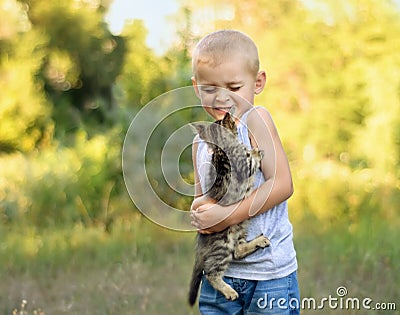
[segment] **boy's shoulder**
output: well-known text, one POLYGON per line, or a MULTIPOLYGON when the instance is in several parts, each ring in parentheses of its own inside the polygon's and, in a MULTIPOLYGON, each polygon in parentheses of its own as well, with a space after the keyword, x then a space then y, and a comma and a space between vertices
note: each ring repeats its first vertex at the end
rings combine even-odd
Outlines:
POLYGON ((273 125, 273 121, 270 112, 265 107, 261 106, 254 106, 249 112, 247 116, 247 124, 250 128, 251 125, 267 124, 268 126, 271 122, 273 125))
POLYGON ((264 137, 267 129, 269 134, 273 137, 278 137, 278 133, 270 112, 263 106, 255 106, 253 110, 248 114, 247 121, 247 127, 250 133, 250 138, 254 137, 254 136, 260 139, 259 137, 264 137))

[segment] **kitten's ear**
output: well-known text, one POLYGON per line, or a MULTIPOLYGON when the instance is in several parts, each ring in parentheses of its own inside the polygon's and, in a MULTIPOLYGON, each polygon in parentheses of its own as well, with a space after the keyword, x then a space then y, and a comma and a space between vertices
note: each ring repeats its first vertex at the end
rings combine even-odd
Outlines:
POLYGON ((204 133, 205 128, 204 124, 197 122, 193 122, 195 123, 189 123, 190 128, 191 128, 194 133, 199 135, 201 137, 204 133))
POLYGON ((234 114, 236 110, 236 106, 234 105, 233 104, 229 111, 229 113, 233 118, 234 116, 234 114))
POLYGON ((225 115, 223 119, 223 125, 229 127, 227 128, 232 129, 235 124, 235 118, 234 113, 236 109, 237 108, 233 105, 230 109, 225 115))
POLYGON ((228 113, 229 113, 230 119, 234 122, 236 117, 235 114, 236 110, 236 106, 234 104, 230 109, 228 113))

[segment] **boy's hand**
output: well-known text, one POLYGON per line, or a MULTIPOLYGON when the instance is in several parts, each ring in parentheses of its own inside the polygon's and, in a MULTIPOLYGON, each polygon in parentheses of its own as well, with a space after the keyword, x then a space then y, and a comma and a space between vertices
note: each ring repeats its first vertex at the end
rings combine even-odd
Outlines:
POLYGON ((216 204, 216 202, 215 200, 211 198, 206 195, 205 195, 198 197, 193 200, 191 207, 191 211, 197 211, 199 207, 200 207, 207 204, 216 204))
POLYGON ((231 214, 233 210, 230 206, 228 207, 218 205, 214 200, 205 196, 195 198, 192 204, 191 211, 191 224, 198 229, 198 232, 204 234, 209 234, 222 231, 228 227, 229 225, 226 219, 231 214))

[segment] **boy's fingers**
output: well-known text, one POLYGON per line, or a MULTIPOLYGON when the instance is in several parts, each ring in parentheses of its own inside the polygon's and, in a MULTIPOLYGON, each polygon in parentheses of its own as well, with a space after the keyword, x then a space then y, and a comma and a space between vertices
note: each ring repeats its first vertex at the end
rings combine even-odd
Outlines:
POLYGON ((214 233, 210 231, 209 230, 199 229, 198 229, 198 231, 201 235, 202 234, 208 235, 214 233))
POLYGON ((191 225, 198 229, 200 228, 200 226, 198 222, 196 214, 197 214, 196 211, 192 210, 190 215, 191 217, 191 225))

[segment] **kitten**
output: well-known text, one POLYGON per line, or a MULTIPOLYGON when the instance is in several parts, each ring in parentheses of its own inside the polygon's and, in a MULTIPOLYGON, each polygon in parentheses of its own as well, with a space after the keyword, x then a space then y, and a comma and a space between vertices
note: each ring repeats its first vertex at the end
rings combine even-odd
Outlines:
MULTIPOLYGON (((221 205, 229 205, 235 203, 248 196, 253 191, 254 174, 259 167, 262 157, 262 152, 256 148, 250 150, 238 140, 236 127, 233 115, 228 111, 223 119, 212 123, 193 123, 192 126, 198 134, 200 138, 206 142, 209 150, 212 150, 211 167, 209 168, 206 181, 207 195, 215 200, 221 205)), ((229 300, 234 300, 238 298, 238 294, 233 288, 223 281, 224 273, 232 259, 241 259, 261 248, 269 246, 270 242, 268 238, 262 235, 248 242, 246 241, 247 233, 247 220, 239 224, 234 225, 221 232, 208 235, 198 233, 195 263, 190 286, 189 299, 190 306, 195 303, 202 276, 203 270, 209 283, 229 300)))

